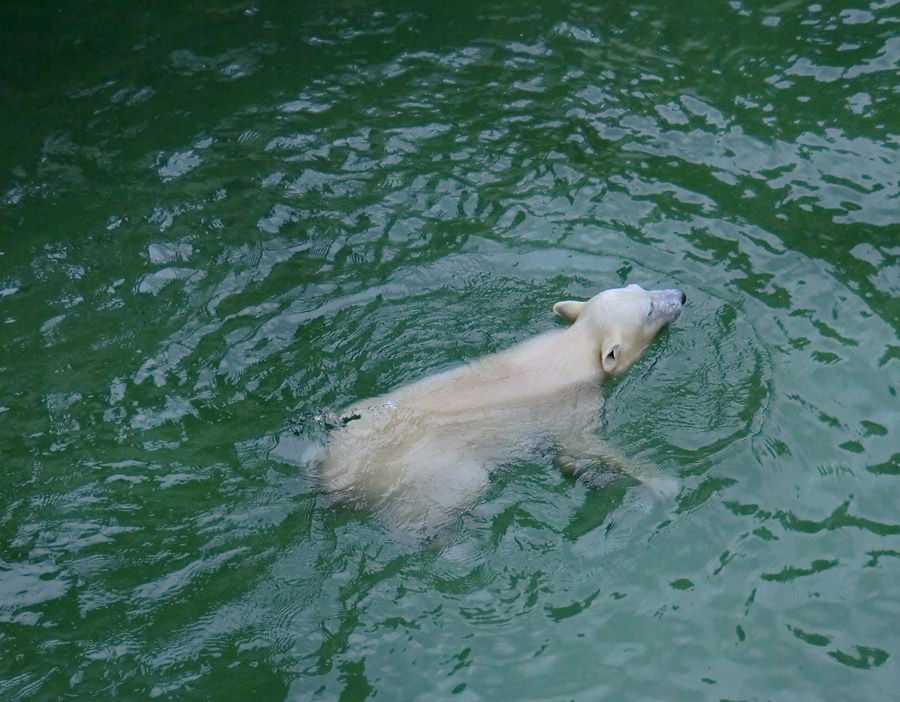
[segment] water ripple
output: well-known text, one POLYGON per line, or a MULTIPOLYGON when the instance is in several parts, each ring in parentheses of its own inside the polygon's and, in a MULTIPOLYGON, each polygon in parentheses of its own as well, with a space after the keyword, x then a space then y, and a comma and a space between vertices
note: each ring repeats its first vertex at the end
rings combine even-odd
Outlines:
POLYGON ((893 695, 897 607, 890 594, 900 563, 896 523, 900 261, 896 237, 900 144, 890 78, 900 59, 890 2, 855 8, 757 8, 735 2, 714 13, 673 7, 502 3, 424 15, 386 7, 225 7, 149 10, 139 23, 118 21, 98 64, 79 19, 47 35, 76 53, 71 73, 52 49, 34 61, 21 41, 9 58, 30 67, 6 81, 10 140, 0 176, 0 328, 4 478, 0 493, 0 619, 4 621, 2 693, 14 700, 59 695, 229 698, 246 685, 265 698, 316 699, 380 695, 550 698, 772 697, 794 688, 841 697, 893 695), (655 506, 625 479, 595 491, 554 474, 550 455, 500 474, 478 507, 425 548, 397 542, 367 513, 333 510, 318 499, 310 466, 333 408, 498 349, 552 327, 551 302, 630 281, 686 288, 687 313, 608 394, 605 422, 612 441, 683 479, 676 506, 655 506))

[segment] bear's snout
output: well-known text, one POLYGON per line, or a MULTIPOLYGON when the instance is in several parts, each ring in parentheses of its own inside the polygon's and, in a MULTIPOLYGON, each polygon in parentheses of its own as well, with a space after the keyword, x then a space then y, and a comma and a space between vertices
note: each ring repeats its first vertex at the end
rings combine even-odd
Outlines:
POLYGON ((659 321, 664 324, 672 323, 679 317, 686 302, 686 295, 681 289, 670 289, 666 290, 657 290, 649 291, 653 304, 653 309, 659 321))

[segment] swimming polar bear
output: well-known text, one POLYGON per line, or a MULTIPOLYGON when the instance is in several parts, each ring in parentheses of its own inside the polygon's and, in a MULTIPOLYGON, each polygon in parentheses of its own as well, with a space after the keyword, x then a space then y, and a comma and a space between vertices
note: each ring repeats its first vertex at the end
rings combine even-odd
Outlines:
POLYGON ((392 527, 428 535, 474 503, 496 468, 532 457, 542 447, 552 446, 557 452, 556 467, 574 476, 601 463, 629 474, 648 485, 653 492, 671 496, 678 490, 677 482, 636 466, 609 448, 597 437, 604 379, 627 371, 662 328, 678 319, 687 297, 678 289, 648 291, 635 284, 607 290, 586 301, 556 302, 552 311, 572 323, 568 328, 550 331, 478 361, 403 386, 385 395, 356 403, 342 412, 346 423, 332 433, 325 458, 319 465, 320 486, 340 504, 375 509, 392 527))

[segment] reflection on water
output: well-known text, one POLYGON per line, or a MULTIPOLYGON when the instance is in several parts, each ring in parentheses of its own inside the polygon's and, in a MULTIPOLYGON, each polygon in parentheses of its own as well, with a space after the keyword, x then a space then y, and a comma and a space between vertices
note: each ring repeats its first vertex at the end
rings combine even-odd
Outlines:
POLYGON ((887 699, 900 657, 890 594, 900 566, 896 504, 900 287, 898 126, 893 81, 900 55, 891 6, 757 8, 738 3, 689 11, 661 5, 506 4, 431 14, 359 5, 156 7, 128 22, 113 5, 90 16, 19 14, 15 56, 3 71, 0 124, 11 138, 0 152, 0 433, 4 447, 0 507, 0 692, 8 699, 116 696, 323 699, 380 696, 544 699, 767 698, 806 688, 812 697, 887 699), (502 472, 479 505, 426 548, 399 542, 366 512, 330 510, 317 494, 307 461, 324 430, 317 416, 405 381, 506 347, 552 326, 549 304, 627 282, 686 289, 690 303, 682 320, 607 395, 605 427, 613 444, 681 477, 685 487, 676 505, 661 509, 624 478, 592 491, 535 462, 502 472))

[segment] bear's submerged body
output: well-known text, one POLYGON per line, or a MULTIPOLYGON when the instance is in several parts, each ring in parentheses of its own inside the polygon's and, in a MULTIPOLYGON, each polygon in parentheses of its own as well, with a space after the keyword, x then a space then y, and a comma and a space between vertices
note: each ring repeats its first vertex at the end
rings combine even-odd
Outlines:
MULTIPOLYGON (((551 331, 473 363, 431 376, 379 397, 361 401, 344 411, 346 424, 332 434, 326 458, 320 466, 321 487, 343 504, 374 509, 392 526, 405 531, 430 533, 476 501, 494 469, 533 457, 541 448, 552 447, 559 452, 558 465, 566 472, 577 473, 581 465, 609 463, 611 454, 598 437, 602 381, 627 369, 662 327, 678 318, 684 303, 684 294, 677 290, 647 291, 635 285, 603 292, 587 302, 561 302, 553 310, 574 323, 568 329, 551 331)), ((635 475, 644 482, 653 479, 648 475, 635 475)), ((625 464, 614 467, 632 473, 625 464)))

